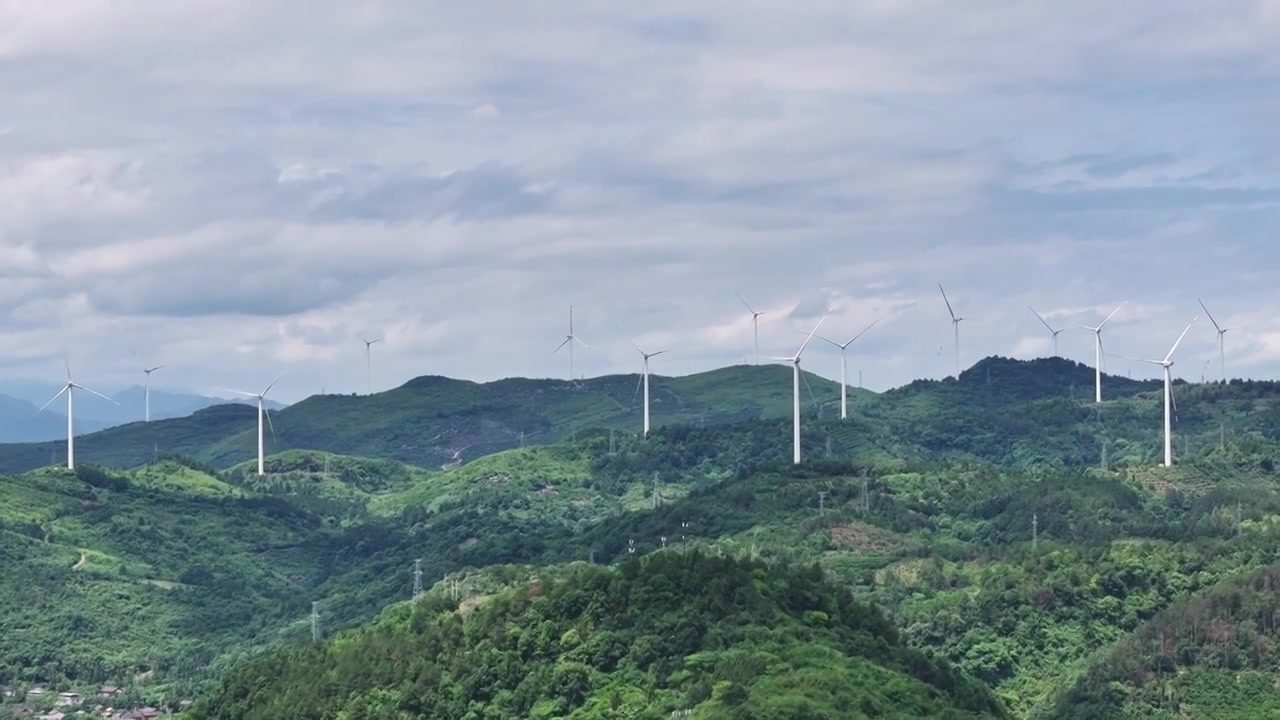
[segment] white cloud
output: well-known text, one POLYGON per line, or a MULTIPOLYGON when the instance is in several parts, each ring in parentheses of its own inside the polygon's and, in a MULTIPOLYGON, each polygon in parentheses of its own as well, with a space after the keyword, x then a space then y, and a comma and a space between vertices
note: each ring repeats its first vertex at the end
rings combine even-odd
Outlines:
MULTIPOLYGON (((1232 369, 1266 376, 1280 367, 1280 320, 1240 311, 1280 303, 1270 268, 1280 264, 1272 230, 1280 219, 1280 153, 1271 88, 1280 69, 1280 11, 1272 1, 1025 4, 1010 0, 778 4, 697 0, 603 7, 565 0, 526 6, 493 1, 433 8, 407 2, 76 0, 40 5, 0 0, 0 91, 8 100, 0 144, 0 292, 7 376, 53 377, 67 348, 98 384, 135 382, 140 371, 126 347, 171 366, 173 383, 258 387, 283 369, 280 397, 363 387, 363 331, 384 330, 388 340, 375 348, 374 377, 381 387, 431 372, 473 378, 564 374, 566 359, 551 354, 574 303, 578 332, 593 345, 576 359, 588 374, 636 369, 628 334, 643 346, 667 348, 662 372, 693 372, 751 354, 751 323, 734 292, 771 311, 761 322, 761 355, 786 354, 824 311, 823 333, 849 338, 882 314, 888 318, 857 342, 857 362, 873 388, 951 372, 950 325, 935 284, 942 282, 963 316, 962 359, 1047 352, 1050 335, 1025 308, 1031 304, 1057 326, 1097 322, 1121 300, 1131 300, 1106 331, 1109 351, 1151 354, 1167 346, 1204 299, 1238 327, 1229 337, 1232 369)), ((1189 335, 1179 373, 1196 374, 1215 346, 1206 322, 1189 335)), ((1071 329, 1058 339, 1064 355, 1093 362, 1089 334, 1071 329)), ((834 350, 822 347, 807 367, 834 374, 834 350)))

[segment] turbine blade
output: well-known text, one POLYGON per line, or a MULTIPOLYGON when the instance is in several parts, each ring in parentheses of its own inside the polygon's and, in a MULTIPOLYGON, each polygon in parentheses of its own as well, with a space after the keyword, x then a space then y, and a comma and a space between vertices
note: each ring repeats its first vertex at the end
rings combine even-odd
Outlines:
POLYGON ((271 418, 271 414, 264 401, 260 400, 262 403, 262 409, 267 421, 268 427, 269 427, 273 443, 276 443, 276 436, 271 418))
POLYGON ((1165 362, 1168 362, 1176 350, 1178 346, 1194 324, 1198 320, 1198 316, 1195 316, 1178 338, 1165 357, 1165 362))
POLYGON ((79 389, 83 390, 107 400, 116 404, 120 404, 116 400, 99 392, 83 386, 74 383, 73 387, 79 389))
POLYGON ((1093 327, 1077 323, 1075 327, 1088 330, 1096 333, 1100 331, 1100 327, 1093 327))
POLYGON ((1058 331, 1055 331, 1053 327, 1049 325, 1045 319, 1036 311, 1032 307, 1028 306, 1028 307, 1033 313, 1048 330, 1056 335, 1058 331))
POLYGON ((643 370, 642 373, 638 376, 637 380, 637 384, 633 392, 633 398, 632 396, 630 407, 635 409, 636 405, 636 399, 639 394, 643 380, 643 370))
POLYGON ((1163 361, 1159 360, 1146 359, 1133 357, 1117 354, 1108 355, 1104 353, 1103 357, 1113 356, 1118 358, 1136 362, 1143 362, 1158 365, 1163 365, 1163 361))
POLYGON ((278 381, 284 373, 282 372, 271 381, 271 383, 258 395, 264 397, 269 391, 278 381))
POLYGON ((781 362, 786 362, 793 363, 797 361, 797 357, 779 357, 776 356, 772 357, 767 357, 764 359, 781 362))
POLYGON ((1117 312, 1127 304, 1127 300, 1119 305, 1111 314, 1106 317, 1102 323, 1098 327, 1099 331, 1117 312))
POLYGON ((848 341, 842 348, 851 344, 888 316, 882 315, 848 341))
POLYGON ((746 308, 754 315, 758 315, 749 304, 744 300, 740 294, 735 293, 735 295, 746 308))
POLYGON ((797 361, 823 322, 827 317, 825 314, 818 322, 808 336, 805 341, 797 352, 795 358, 796 356, 797 361))
POLYGON ((812 390, 809 382, 808 382, 806 373, 801 369, 799 373, 810 399, 810 404, 816 407, 818 403, 817 399, 812 390))
POLYGON ((1214 326, 1216 330, 1220 333, 1224 331, 1224 329, 1220 327, 1209 311, 1207 309, 1202 300, 1198 299, 1198 301, 1204 311, 1206 315, 1214 326))
POLYGON ((571 339, 576 342, 583 347, 590 350, 590 346, 574 335, 571 339))
MULTIPOLYGON (((841 344, 831 339, 821 335, 814 335, 815 338, 828 343, 836 347, 843 348, 841 344)), ((798 334, 803 334, 803 331, 798 330, 794 331, 798 334)))
POLYGON ((938 285, 943 297, 950 315, 954 321, 956 317, 943 288, 940 282, 938 285))
POLYGON ((56 400, 64 393, 67 392, 70 385, 63 385, 63 388, 41 407, 37 412, 38 413, 43 411, 56 400))
POLYGON ((150 374, 150 373, 166 367, 166 365, 160 365, 151 368, 144 371, 145 373, 150 374))
POLYGON ((647 357, 651 358, 665 353, 669 351, 664 349, 653 353, 650 353, 647 357))
POLYGON ((643 350, 641 350, 637 344, 631 339, 627 338, 628 342, 643 356, 647 357, 643 350))
POLYGON ((221 392, 227 392, 253 398, 259 397, 256 394, 243 391, 219 387, 215 389, 221 392))
POLYGON ((572 340, 570 337, 566 337, 564 341, 553 350, 553 354, 557 352, 561 349, 572 340))

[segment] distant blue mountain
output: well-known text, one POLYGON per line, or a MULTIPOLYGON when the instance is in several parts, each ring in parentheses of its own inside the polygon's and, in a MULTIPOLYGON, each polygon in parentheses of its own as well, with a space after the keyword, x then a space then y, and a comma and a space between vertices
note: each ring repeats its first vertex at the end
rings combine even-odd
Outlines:
MULTIPOLYGON (((66 439, 65 395, 41 412, 37 411, 61 388, 40 383, 0 382, 0 443, 44 441, 66 439), (16 391, 8 395, 3 391, 16 391)), ((145 388, 136 385, 111 394, 114 403, 90 393, 77 392, 75 400, 75 431, 78 435, 144 419, 145 388)), ((204 408, 223 403, 246 403, 244 398, 219 398, 190 393, 153 389, 151 393, 151 419, 157 420, 187 416, 204 408)), ((267 406, 271 411, 282 409, 285 405, 268 399, 267 406)))

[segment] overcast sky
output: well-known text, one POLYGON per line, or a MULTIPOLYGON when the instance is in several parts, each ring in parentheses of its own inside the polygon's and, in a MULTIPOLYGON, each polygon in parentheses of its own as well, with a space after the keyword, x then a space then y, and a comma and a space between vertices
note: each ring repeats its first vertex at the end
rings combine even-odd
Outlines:
MULTIPOLYGON (((567 375, 567 357, 554 353, 574 304, 579 372, 594 375, 639 369, 628 335, 646 349, 671 349, 653 362, 655 373, 686 374, 740 361, 751 354, 750 318, 735 292, 761 310, 761 354, 790 354, 819 315, 830 314, 822 330, 843 340, 883 313, 890 316, 853 346, 850 370, 874 390, 952 372, 950 320, 936 285, 941 281, 960 315, 963 363, 991 354, 1028 357, 1049 351, 1049 334, 1026 307, 1032 304, 1055 324, 1095 323, 1123 299, 1131 301, 1104 334, 1109 351, 1160 358, 1204 300, 1227 333, 1228 371, 1268 379, 1280 371, 1280 85, 1280 2, 1269 0, 886 1, 650 0, 644 3, 375 0, 0 0, 0 376, 57 381, 66 352, 81 383, 110 388, 141 381, 143 364, 168 364, 162 384, 204 390, 219 386, 258 389, 282 370, 277 399, 365 388, 362 334, 387 336, 374 350, 374 386, 385 389, 424 373, 476 379, 567 375)), ((1215 352, 1213 327, 1203 316, 1178 353, 1177 373, 1197 380, 1215 352)), ((1061 334, 1062 355, 1092 361, 1091 335, 1075 330, 1061 334)), ((804 366, 837 376, 838 354, 815 345, 804 366)))

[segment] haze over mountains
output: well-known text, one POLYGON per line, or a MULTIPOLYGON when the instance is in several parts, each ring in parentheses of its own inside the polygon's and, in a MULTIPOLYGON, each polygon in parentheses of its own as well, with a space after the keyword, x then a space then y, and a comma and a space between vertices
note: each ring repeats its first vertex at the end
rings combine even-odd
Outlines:
MULTIPOLYGON (((60 398, 43 411, 38 409, 59 391, 60 386, 34 382, 0 382, 0 443, 31 442, 66 439, 65 398, 60 398)), ((75 402, 75 423, 77 436, 140 420, 144 414, 145 389, 140 384, 105 394, 114 399, 113 403, 89 393, 78 393, 75 402)), ((155 420, 183 417, 213 405, 229 403, 243 404, 245 399, 212 397, 188 391, 152 387, 150 394, 151 418, 155 420)), ((268 407, 274 411, 286 406, 268 399, 268 407)))

